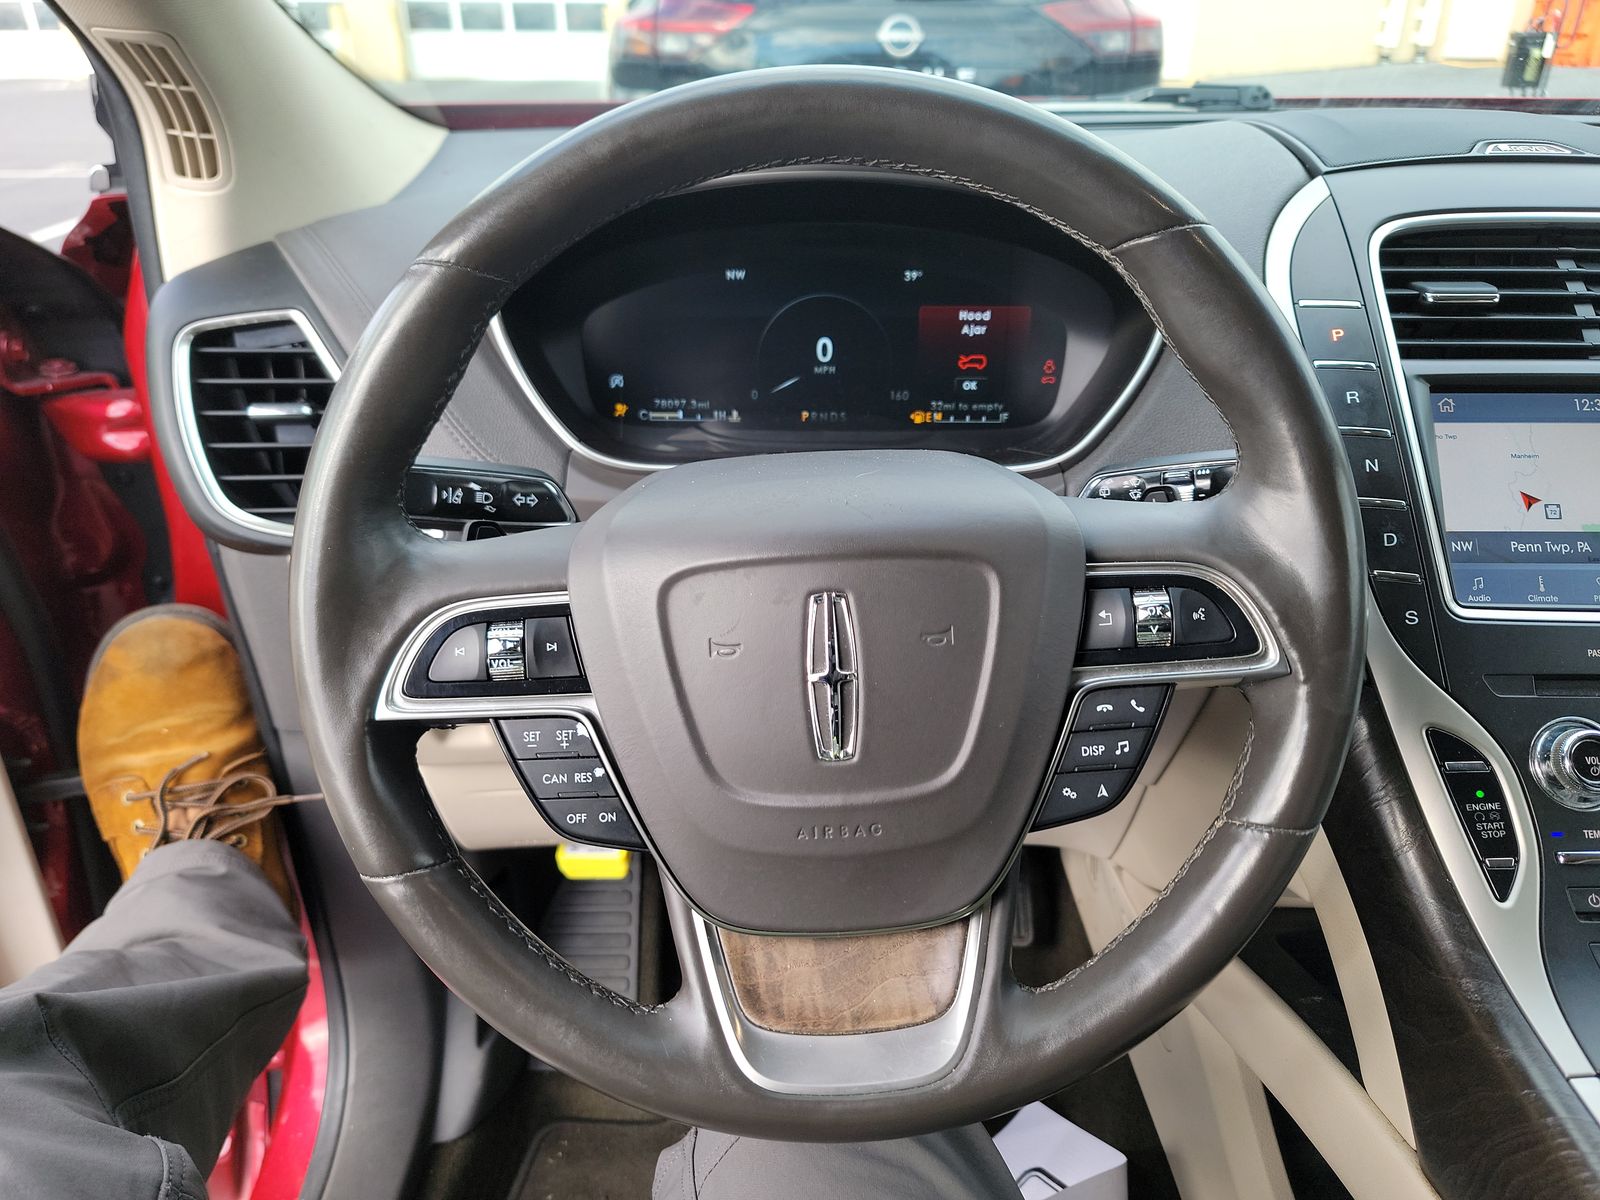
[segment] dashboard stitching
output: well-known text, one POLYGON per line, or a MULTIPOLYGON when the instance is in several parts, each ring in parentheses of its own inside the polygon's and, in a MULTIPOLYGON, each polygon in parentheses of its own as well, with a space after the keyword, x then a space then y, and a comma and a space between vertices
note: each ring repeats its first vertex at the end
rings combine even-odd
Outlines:
MULTIPOLYGON (((1175 888, 1203 851, 1226 825, 1250 826, 1247 822, 1231 821, 1228 816, 1241 789, 1246 769, 1252 754, 1256 728, 1252 720, 1248 726, 1246 742, 1218 815, 1170 881, 1132 922, 1086 961, 1056 981, 1037 987, 1024 987, 1025 992, 1044 993, 1064 986, 1106 956, 1145 920, 1175 888)), ((1312 831, 1293 831, 1297 833, 1308 833, 1312 831)))
POLYGON ((1207 222, 1190 222, 1161 229, 1151 233, 1140 235, 1126 240, 1111 249, 1109 253, 1116 254, 1133 246, 1146 242, 1155 240, 1168 234, 1207 228, 1207 222))
MULTIPOLYGON (((463 346, 443 383, 440 395, 432 405, 419 437, 406 457, 408 463, 413 462, 426 443, 428 435, 444 413, 479 346, 490 321, 503 305, 515 285, 496 276, 445 260, 419 259, 408 269, 408 274, 419 266, 458 270, 465 274, 499 284, 481 303, 482 309, 464 339, 463 346)), ((403 473, 396 494, 396 502, 404 522, 411 525, 410 517, 405 510, 405 481, 403 473)))
POLYGON ((469 266, 452 260, 428 257, 416 259, 413 265, 437 266, 455 269, 488 280, 515 287, 515 281, 495 273, 478 268, 469 266))

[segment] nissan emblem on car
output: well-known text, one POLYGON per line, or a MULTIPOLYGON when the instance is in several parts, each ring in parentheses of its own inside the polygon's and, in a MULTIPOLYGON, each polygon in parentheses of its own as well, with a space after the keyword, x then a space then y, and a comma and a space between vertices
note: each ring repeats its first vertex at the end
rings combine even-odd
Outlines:
POLYGON ((896 59, 905 59, 915 54, 925 40, 925 33, 919 21, 913 15, 900 13, 887 16, 877 30, 877 40, 887 54, 896 59))
POLYGON ((842 762, 854 758, 859 718, 856 642, 849 596, 841 591, 825 591, 810 595, 807 610, 806 671, 812 729, 818 759, 828 762, 842 762))

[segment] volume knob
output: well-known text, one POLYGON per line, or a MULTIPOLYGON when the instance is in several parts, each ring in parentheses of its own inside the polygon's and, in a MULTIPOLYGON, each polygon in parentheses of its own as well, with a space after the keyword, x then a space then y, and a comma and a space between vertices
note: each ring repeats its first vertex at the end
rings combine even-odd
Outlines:
POLYGON ((1530 769, 1546 793, 1553 799, 1567 807, 1582 811, 1600 809, 1600 724, 1579 717, 1562 717, 1544 726, 1535 737, 1530 752, 1530 769))

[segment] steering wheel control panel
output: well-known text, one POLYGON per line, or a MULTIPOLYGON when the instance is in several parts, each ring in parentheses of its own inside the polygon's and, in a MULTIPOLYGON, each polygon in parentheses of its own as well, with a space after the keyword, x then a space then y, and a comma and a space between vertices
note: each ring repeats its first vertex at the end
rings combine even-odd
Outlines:
POLYGON ((1080 665, 1095 666, 1166 662, 1246 656, 1257 652, 1260 643, 1241 608, 1223 589, 1208 581, 1190 577, 1132 574, 1091 576, 1086 594, 1086 609, 1080 637, 1080 665))
POLYGON ((589 689, 574 640, 568 606, 523 606, 482 612, 468 611, 450 617, 429 635, 409 670, 403 684, 405 696, 417 699, 486 698, 587 693, 589 689))
POLYGON ((449 464, 418 463, 407 473, 404 495, 404 508, 414 524, 431 536, 456 540, 477 540, 574 522, 577 517, 556 481, 543 472, 497 467, 483 469, 471 463, 449 464))
POLYGON ((620 794, 617 778, 587 717, 578 713, 496 721, 497 734, 528 795, 545 821, 564 838, 609 847, 642 849, 645 845, 620 794))
POLYGON ((1236 460, 1232 455, 1219 456, 1197 461, 1160 460, 1125 469, 1103 472, 1093 477, 1079 494, 1089 498, 1150 503, 1190 502, 1207 499, 1220 493, 1231 479, 1236 468, 1236 460))
POLYGON ((1101 687, 1079 693, 1053 766, 1052 777, 1032 828, 1049 828, 1102 813, 1124 799, 1147 756, 1172 689, 1165 683, 1101 687))

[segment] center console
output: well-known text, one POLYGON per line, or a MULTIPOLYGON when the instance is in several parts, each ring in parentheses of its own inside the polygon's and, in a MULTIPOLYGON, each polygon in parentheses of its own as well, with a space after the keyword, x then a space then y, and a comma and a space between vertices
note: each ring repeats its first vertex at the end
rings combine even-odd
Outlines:
POLYGON ((1430 829, 1480 936, 1545 1047, 1590 1106, 1600 1054, 1600 627, 1600 322, 1589 288, 1600 283, 1600 211, 1587 211, 1600 171, 1584 163, 1479 164, 1456 162, 1346 171, 1312 182, 1285 207, 1268 246, 1268 287, 1306 345, 1346 442, 1367 533, 1371 616, 1369 663, 1430 829), (1446 197, 1465 195, 1479 207, 1470 212, 1441 212, 1446 197), (1548 208, 1529 212, 1530 196, 1548 208))

